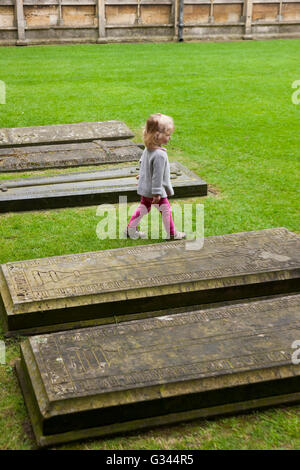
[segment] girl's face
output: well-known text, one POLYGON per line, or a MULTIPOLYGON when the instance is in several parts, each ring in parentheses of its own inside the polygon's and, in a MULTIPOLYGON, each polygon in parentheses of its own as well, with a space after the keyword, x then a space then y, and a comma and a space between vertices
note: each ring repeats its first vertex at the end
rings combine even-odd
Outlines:
POLYGON ((167 130, 161 134, 160 139, 160 144, 165 145, 168 143, 171 137, 171 135, 173 131, 171 130, 167 130))

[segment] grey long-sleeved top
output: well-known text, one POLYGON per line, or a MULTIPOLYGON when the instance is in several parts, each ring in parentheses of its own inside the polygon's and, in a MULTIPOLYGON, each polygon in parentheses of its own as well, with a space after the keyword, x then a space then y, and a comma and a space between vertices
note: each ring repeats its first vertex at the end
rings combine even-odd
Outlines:
POLYGON ((137 193, 140 195, 151 198, 154 195, 161 195, 161 197, 166 197, 174 195, 174 191, 170 179, 170 167, 167 152, 161 148, 150 151, 146 147, 140 159, 140 166, 139 179, 137 193))

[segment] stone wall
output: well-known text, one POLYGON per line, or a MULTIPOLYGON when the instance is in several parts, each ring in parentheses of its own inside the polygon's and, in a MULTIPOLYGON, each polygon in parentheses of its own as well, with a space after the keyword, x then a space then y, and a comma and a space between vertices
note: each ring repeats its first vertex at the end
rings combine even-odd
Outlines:
MULTIPOLYGON (((160 41, 178 40, 179 0, 33 0, 0 0, 0 45, 12 45, 70 43, 160 41)), ((300 0, 185 0, 182 30, 183 40, 227 40, 242 39, 295 38, 300 37, 300 0)))

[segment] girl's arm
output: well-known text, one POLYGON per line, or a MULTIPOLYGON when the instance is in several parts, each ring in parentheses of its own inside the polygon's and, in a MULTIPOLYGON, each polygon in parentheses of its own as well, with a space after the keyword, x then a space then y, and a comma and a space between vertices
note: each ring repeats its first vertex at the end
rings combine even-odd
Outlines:
POLYGON ((165 157, 161 154, 157 154, 159 155, 156 155, 153 161, 152 185, 152 187, 153 203, 155 199, 158 203, 161 197, 163 176, 165 164, 165 157))

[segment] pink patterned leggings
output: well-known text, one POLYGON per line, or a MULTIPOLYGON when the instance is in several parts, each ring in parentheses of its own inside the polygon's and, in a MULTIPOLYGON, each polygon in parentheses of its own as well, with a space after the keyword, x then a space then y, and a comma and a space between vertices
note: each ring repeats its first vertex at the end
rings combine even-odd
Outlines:
MULTIPOLYGON (((175 229, 171 211, 171 207, 168 198, 161 198, 158 204, 153 204, 162 214, 162 218, 163 222, 167 235, 175 235, 175 229)), ((150 212, 152 205, 152 198, 147 198, 149 197, 142 196, 141 201, 137 209, 136 209, 129 222, 128 227, 132 228, 136 228, 140 222, 143 216, 150 212)))

